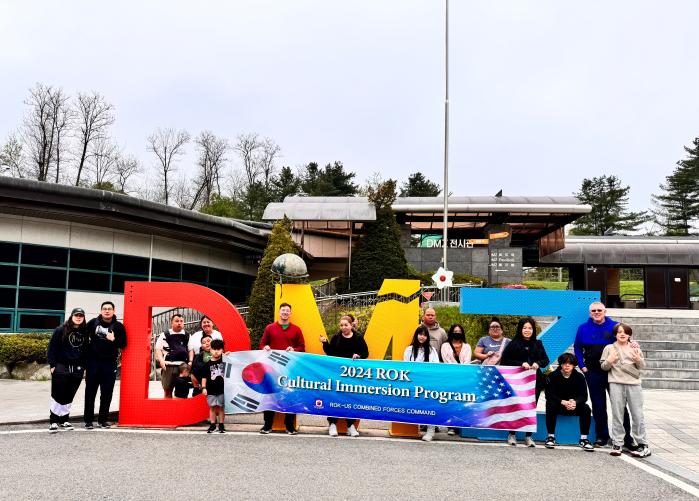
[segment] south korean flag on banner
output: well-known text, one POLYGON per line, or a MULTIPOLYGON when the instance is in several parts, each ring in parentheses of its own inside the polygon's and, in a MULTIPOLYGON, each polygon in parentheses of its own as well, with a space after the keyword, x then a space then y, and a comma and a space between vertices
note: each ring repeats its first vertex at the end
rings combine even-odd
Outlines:
POLYGON ((225 413, 230 414, 259 412, 263 410, 275 410, 273 404, 275 400, 273 394, 278 393, 281 389, 277 382, 279 376, 287 374, 290 357, 283 351, 261 350, 257 351, 236 352, 225 354, 226 369, 224 390, 225 398, 225 413))

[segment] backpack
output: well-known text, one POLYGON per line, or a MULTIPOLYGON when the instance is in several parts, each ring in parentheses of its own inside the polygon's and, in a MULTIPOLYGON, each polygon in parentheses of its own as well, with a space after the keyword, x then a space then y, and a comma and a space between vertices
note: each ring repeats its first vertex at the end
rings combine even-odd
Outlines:
POLYGON ((179 335, 175 336, 168 331, 164 331, 164 337, 168 347, 163 346, 163 349, 166 353, 165 361, 174 362, 188 362, 188 344, 190 335, 185 331, 183 337, 179 335))

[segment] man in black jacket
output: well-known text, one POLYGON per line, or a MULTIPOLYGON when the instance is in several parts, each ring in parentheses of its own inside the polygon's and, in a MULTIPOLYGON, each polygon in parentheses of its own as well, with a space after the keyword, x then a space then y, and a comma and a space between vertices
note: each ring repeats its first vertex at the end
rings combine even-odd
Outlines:
POLYGON ((84 418, 86 429, 93 429, 95 399, 98 388, 100 389, 100 404, 98 418, 98 427, 103 428, 111 427, 107 420, 115 383, 119 350, 126 346, 126 332, 122 323, 117 320, 114 304, 110 301, 102 302, 100 315, 88 322, 87 327, 90 339, 86 368, 86 381, 84 418))
POLYGON ((580 436, 579 445, 583 450, 593 452, 594 448, 588 439, 588 435, 591 422, 591 408, 587 405, 588 393, 585 377, 575 369, 578 363, 576 357, 569 353, 564 353, 558 357, 559 368, 550 375, 546 389, 546 422, 548 437, 545 443, 545 448, 555 448, 555 432, 557 416, 562 415, 579 416, 580 436))

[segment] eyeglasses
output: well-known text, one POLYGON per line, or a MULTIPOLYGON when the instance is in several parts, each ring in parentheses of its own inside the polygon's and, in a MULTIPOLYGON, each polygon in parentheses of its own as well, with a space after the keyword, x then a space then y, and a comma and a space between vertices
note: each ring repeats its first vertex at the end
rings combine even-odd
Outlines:
POLYGON ((605 310, 601 309, 591 309, 590 312, 593 313, 603 312, 605 310))

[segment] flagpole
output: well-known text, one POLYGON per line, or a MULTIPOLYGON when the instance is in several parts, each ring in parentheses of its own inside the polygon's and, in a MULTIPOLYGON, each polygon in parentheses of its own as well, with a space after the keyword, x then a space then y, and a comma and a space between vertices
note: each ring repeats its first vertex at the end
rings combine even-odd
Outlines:
POLYGON ((443 189, 444 206, 443 213, 443 268, 448 269, 447 259, 448 239, 448 198, 449 194, 448 183, 448 161, 449 139, 449 0, 446 0, 445 19, 445 92, 444 115, 444 166, 443 189))

